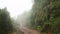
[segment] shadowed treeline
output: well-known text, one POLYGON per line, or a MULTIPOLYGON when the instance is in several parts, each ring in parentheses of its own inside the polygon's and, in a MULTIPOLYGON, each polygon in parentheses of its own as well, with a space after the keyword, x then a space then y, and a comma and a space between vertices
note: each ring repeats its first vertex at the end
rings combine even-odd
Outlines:
POLYGON ((8 13, 7 8, 2 8, 4 9, 0 9, 0 34, 9 34, 13 32, 13 28, 12 21, 9 15, 9 11, 8 13))

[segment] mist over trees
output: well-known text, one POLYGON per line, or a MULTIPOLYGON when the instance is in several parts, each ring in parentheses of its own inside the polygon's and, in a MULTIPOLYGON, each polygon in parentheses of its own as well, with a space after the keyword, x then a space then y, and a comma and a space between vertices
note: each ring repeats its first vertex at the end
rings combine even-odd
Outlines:
POLYGON ((19 27, 27 27, 28 26, 30 22, 30 18, 31 14, 30 12, 25 12, 21 15, 18 15, 17 20, 16 18, 16 22, 21 26, 19 27))
POLYGON ((4 8, 4 9, 0 9, 0 34, 9 34, 13 32, 13 30, 15 31, 17 31, 17 32, 21 30, 19 28, 21 28, 21 27, 26 27, 40 31, 40 32, 45 34, 45 33, 48 34, 48 33, 52 33, 52 34, 60 34, 60 0, 34 0, 34 3, 31 10, 28 12, 23 13, 22 15, 17 16, 17 19, 15 20, 10 17, 9 12, 7 11, 7 8, 4 8), (15 28, 14 30, 13 28, 15 28), (19 30, 17 31, 17 30, 19 30), (13 24, 12 23, 13 23, 13 24), (13 26, 14 25, 14 26, 13 26))

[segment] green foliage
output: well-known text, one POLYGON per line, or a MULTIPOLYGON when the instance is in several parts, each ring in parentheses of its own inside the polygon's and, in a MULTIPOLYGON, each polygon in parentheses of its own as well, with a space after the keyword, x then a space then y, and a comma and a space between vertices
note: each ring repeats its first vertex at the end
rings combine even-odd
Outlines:
POLYGON ((34 4, 32 8, 31 23, 33 25, 31 26, 37 29, 40 29, 41 26, 42 31, 47 32, 51 32, 59 34, 57 33, 60 32, 60 26, 59 28, 60 24, 60 0, 34 0, 34 4))
POLYGON ((33 29, 37 30, 41 30, 43 28, 40 26, 36 26, 36 25, 32 27, 33 29))
POLYGON ((37 30, 41 30, 43 28, 41 26, 37 26, 37 30))

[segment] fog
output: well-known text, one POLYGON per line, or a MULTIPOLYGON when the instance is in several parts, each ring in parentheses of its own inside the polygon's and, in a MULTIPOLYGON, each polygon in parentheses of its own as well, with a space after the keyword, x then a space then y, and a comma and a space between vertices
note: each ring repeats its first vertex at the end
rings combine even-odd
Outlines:
POLYGON ((32 7, 33 3, 33 0, 0 0, 0 8, 8 7, 7 8, 10 13, 10 16, 14 18, 14 19, 17 18, 18 15, 24 13, 25 11, 29 11, 32 7))

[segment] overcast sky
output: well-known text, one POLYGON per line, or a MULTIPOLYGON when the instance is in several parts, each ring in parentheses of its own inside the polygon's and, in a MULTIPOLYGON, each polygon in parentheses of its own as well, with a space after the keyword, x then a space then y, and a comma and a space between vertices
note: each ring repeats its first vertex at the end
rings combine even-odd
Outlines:
POLYGON ((27 11, 31 9, 33 4, 32 1, 33 0, 0 0, 0 8, 8 7, 7 8, 10 13, 10 16, 16 18, 18 14, 21 14, 25 11, 27 11))

